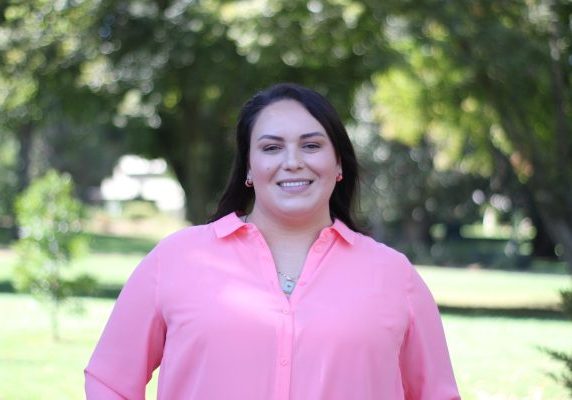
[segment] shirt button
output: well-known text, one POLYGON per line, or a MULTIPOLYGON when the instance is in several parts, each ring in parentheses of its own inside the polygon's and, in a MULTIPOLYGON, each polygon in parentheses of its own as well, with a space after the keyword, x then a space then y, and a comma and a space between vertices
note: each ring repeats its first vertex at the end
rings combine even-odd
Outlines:
POLYGON ((306 284, 306 282, 304 281, 300 281, 299 284, 301 286, 305 286, 306 284))
POLYGON ((288 365, 288 360, 286 359, 282 359, 280 362, 281 365, 284 366, 288 365))
POLYGON ((322 252, 324 249, 322 245, 319 244, 315 246, 314 249, 315 252, 322 252))
POLYGON ((289 310, 287 309, 283 309, 282 312, 284 314, 289 314, 289 310))

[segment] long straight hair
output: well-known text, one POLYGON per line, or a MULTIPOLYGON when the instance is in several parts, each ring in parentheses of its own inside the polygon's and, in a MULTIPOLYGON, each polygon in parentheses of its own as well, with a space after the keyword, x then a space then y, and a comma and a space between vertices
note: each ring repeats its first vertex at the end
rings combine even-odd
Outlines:
POLYGON ((240 215, 245 214, 252 207, 255 195, 253 188, 245 186, 249 157, 251 135, 252 129, 260 112, 266 107, 280 100, 293 100, 299 103, 323 126, 333 145, 337 157, 340 161, 343 173, 343 180, 337 182, 329 202, 331 217, 339 219, 354 231, 361 231, 355 222, 354 211, 355 197, 359 188, 358 164, 353 147, 345 128, 333 106, 320 94, 312 90, 296 84, 288 83, 281 83, 268 88, 258 93, 245 103, 240 113, 236 129, 236 144, 237 148, 230 177, 217 209, 209 221, 214 221, 232 212, 236 212, 240 215))

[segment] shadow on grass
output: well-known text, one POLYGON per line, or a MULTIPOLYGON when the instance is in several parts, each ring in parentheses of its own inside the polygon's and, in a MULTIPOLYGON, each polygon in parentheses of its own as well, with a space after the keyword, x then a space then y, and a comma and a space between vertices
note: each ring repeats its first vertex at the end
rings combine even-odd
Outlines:
MULTIPOLYGON (((132 253, 143 254, 147 253, 157 244, 157 240, 147 238, 109 235, 94 233, 85 233, 85 236, 88 242, 90 250, 94 252, 109 253, 113 253, 134 254, 132 253)), ((8 228, 0 227, 0 246, 10 246, 13 242, 12 231, 8 228)))
MULTIPOLYGON (((121 286, 117 285, 112 285, 100 284, 94 289, 85 292, 81 292, 77 293, 78 298, 79 297, 103 298, 115 300, 118 296, 122 288, 121 286)), ((1 280, 0 283, 0 293, 17 293, 11 281, 1 280)))
POLYGON ((99 234, 91 233, 87 233, 86 236, 88 240, 90 249, 91 251, 105 253, 121 253, 125 254, 142 253, 147 253, 156 245, 157 241, 152 239, 133 237, 119 236, 99 234))
MULTIPOLYGON (((445 315, 454 315, 466 317, 493 317, 519 319, 563 320, 567 320, 566 316, 562 311, 553 309, 531 308, 494 308, 472 307, 459 307, 455 306, 439 305, 440 312, 445 315)), ((115 300, 118 296, 122 287, 118 285, 110 285, 100 284, 96 289, 89 293, 79 293, 79 297, 102 298, 115 300)), ((0 281, 0 292, 9 293, 16 292, 10 281, 0 281)))
POLYGON ((439 305, 439 310, 441 314, 450 315, 454 315, 466 317, 493 317, 517 319, 533 319, 556 320, 567 320, 566 316, 562 311, 554 309, 532 308, 501 308, 479 307, 461 307, 455 306, 439 305))

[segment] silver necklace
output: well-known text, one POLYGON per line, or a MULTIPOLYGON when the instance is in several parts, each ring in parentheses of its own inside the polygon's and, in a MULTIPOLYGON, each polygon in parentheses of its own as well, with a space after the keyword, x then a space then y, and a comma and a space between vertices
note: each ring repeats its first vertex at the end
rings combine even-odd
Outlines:
MULTIPOLYGON (((285 279, 279 279, 279 282, 282 290, 285 294, 290 295, 294 289, 295 286, 298 278, 292 275, 277 270, 278 275, 285 279)), ((244 219, 244 223, 247 223, 248 214, 245 214, 244 219)))
POLYGON ((280 279, 280 284, 282 291, 288 295, 290 295, 294 289, 295 286, 298 278, 282 272, 281 271, 277 271, 279 275, 285 279, 281 280, 280 279))

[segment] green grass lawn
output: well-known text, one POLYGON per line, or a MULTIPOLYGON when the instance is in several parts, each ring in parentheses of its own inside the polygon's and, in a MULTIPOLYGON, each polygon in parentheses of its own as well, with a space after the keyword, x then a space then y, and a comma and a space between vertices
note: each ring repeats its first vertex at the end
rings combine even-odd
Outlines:
MULTIPOLYGON (((84 313, 79 313, 70 306, 66 307, 60 319, 62 341, 56 342, 51 339, 50 324, 46 307, 29 296, 9 294, 0 294, 0 312, 3 322, 0 328, 0 400, 83 399, 83 369, 87 363, 112 307, 114 301, 93 299, 80 301, 84 309, 84 313)), ((155 398, 156 381, 148 389, 148 398, 155 398)))
MULTIPOLYGON (((569 275, 516 272, 491 270, 425 266, 419 266, 418 269, 432 291, 437 301, 441 305, 460 307, 507 308, 528 308, 553 309, 557 307, 559 300, 559 290, 572 286, 572 280, 569 275)), ((133 251, 126 254, 114 253, 93 253, 79 260, 65 272, 69 274, 88 273, 96 276, 100 284, 121 286, 126 280, 132 271, 144 256, 144 252, 137 252, 133 251)), ((0 283, 9 281, 15 260, 14 253, 3 249, 0 253, 0 283)))
MULTIPOLYGON (((560 372, 563 366, 540 351, 539 346, 572 352, 572 323, 564 320, 460 315, 456 314, 444 314, 444 322, 456 375, 464 399, 488 400, 567 399, 566 391, 548 376, 549 372, 560 372)), ((113 300, 88 299, 83 301, 85 314, 66 312, 61 319, 63 339, 60 343, 51 342, 47 309, 28 296, 0 292, 0 313, 2 320, 0 327, 0 400, 73 399, 83 398, 83 370, 112 307, 113 300)), ((558 290, 570 287, 571 281, 568 275, 498 271, 493 270, 420 266, 419 270, 440 305, 458 308, 477 308, 555 309, 559 301, 558 290)), ((144 255, 157 240, 99 235, 90 235, 92 253, 81 259, 68 270, 69 274, 87 272, 96 276, 100 283, 120 287, 144 255)), ((10 279, 16 256, 5 247, 0 249, 0 285, 10 279)), ((148 389, 149 398, 155 398, 155 379, 148 389)))
POLYGON ((559 290, 572 287, 572 280, 569 275, 555 274, 502 271, 496 270, 419 266, 418 269, 435 296, 438 303, 444 305, 460 307, 509 308, 556 308, 560 302, 559 290))
MULTIPOLYGON (((553 361, 539 350, 539 345, 572 352, 572 323, 565 321, 479 317, 468 317, 444 315, 444 323, 456 375, 463 399, 468 400, 548 399, 554 400, 567 398, 565 390, 548 376, 549 372, 560 372, 561 365, 553 361)), ((83 371, 112 306, 112 300, 89 299, 83 302, 86 311, 83 315, 66 312, 61 319, 63 339, 59 344, 51 341, 47 314, 43 306, 27 295, 0 294, 0 312, 3 318, 0 334, 0 400, 80 399, 83 395, 83 371)), ((155 398, 156 384, 155 379, 148 389, 148 398, 155 398)))
POLYGON ((572 325, 571 321, 451 316, 445 314, 443 318, 450 352, 461 395, 464 400, 531 400, 535 399, 563 400, 569 398, 564 388, 550 377, 549 373, 560 373, 563 369, 563 364, 556 362, 542 352, 541 347, 548 347, 572 353, 572 325))

